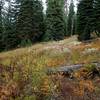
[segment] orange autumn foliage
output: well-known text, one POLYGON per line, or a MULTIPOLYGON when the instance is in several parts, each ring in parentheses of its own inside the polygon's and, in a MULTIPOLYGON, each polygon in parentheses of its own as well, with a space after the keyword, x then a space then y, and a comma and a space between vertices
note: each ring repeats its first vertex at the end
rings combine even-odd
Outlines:
POLYGON ((53 67, 62 65, 67 62, 66 61, 65 59, 64 59, 50 59, 47 64, 48 67, 53 67))

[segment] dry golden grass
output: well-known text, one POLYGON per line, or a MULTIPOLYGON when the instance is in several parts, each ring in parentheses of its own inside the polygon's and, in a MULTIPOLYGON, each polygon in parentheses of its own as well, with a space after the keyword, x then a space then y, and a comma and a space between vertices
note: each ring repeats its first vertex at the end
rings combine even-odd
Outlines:
POLYGON ((82 43, 78 42, 75 36, 73 37, 68 39, 62 40, 64 41, 54 42, 42 43, 34 45, 31 47, 21 48, 14 50, 6 52, 0 53, 0 63, 3 64, 8 65, 12 62, 13 58, 20 58, 27 57, 33 60, 34 63, 34 59, 37 60, 35 59, 40 59, 41 57, 45 58, 46 65, 51 67, 55 66, 64 65, 68 63, 77 63, 88 62, 97 61, 95 60, 100 61, 100 39, 94 40, 93 42, 89 43, 82 43), (97 50, 89 53, 85 52, 87 53, 81 53, 87 50, 85 49, 92 49, 90 48, 94 48, 97 50))
MULTIPOLYGON (((19 100, 21 100, 20 97, 22 100, 38 100, 39 99, 34 99, 32 98, 44 97, 48 97, 52 91, 51 87, 54 87, 54 85, 46 74, 46 68, 49 67, 54 67, 63 66, 69 64, 85 63, 97 61, 100 62, 100 39, 98 39, 90 43, 82 43, 77 40, 76 36, 60 41, 56 42, 52 42, 36 44, 30 47, 16 49, 11 51, 5 52, 0 53, 0 67, 7 66, 5 67, 4 67, 4 72, 0 73, 1 80, 2 78, 4 82, 3 86, 6 82, 5 88, 8 89, 8 86, 11 82, 11 86, 15 85, 14 89, 18 88, 18 91, 23 92, 22 94, 18 93, 20 96, 19 100), (31 91, 33 97, 30 97, 33 99, 24 99, 29 97, 26 96, 28 95, 27 92, 27 91, 31 91), (10 67, 11 71, 11 75, 9 74, 10 75, 6 74, 9 73, 9 70, 5 70, 6 68, 6 67, 10 67), (38 97, 38 93, 39 91, 39 95, 38 97), (12 76, 12 77, 9 76, 13 75, 12 76), (20 85, 19 86, 19 87, 16 86, 20 85), (4 77, 1 76, 3 75, 4 77), (33 95, 34 93, 34 97, 33 95)), ((12 91, 9 95, 9 97, 13 98, 12 91)), ((19 97, 15 92, 14 92, 16 97, 19 97)), ((4 89, 2 85, 2 92, 3 90, 4 89)), ((82 86, 84 85, 86 84, 82 84, 82 86)), ((43 100, 47 100, 49 99, 45 99, 43 100)), ((8 92, 11 90, 7 91, 8 92)), ((2 99, 0 98, 2 100, 4 99, 2 99)), ((11 100, 13 100, 12 98, 11 100)), ((13 87, 12 88, 13 90, 13 87)))

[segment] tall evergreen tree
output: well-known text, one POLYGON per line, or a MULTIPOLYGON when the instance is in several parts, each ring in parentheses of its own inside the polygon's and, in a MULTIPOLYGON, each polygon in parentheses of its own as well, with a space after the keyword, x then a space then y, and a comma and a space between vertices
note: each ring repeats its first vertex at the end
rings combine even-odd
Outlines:
POLYGON ((67 36, 67 24, 68 12, 68 0, 64 0, 64 13, 65 17, 64 15, 65 23, 65 36, 67 36))
POLYGON ((43 10, 42 1, 38 0, 33 0, 33 32, 34 34, 32 38, 33 38, 32 41, 34 42, 35 41, 39 41, 45 30, 44 29, 44 17, 43 10))
POLYGON ((7 6, 6 11, 4 18, 4 26, 3 39, 3 43, 5 47, 5 50, 11 49, 17 46, 17 41, 18 43, 17 39, 16 35, 17 37, 16 33, 16 29, 15 25, 16 27, 16 22, 15 13, 16 9, 14 7, 15 3, 13 2, 15 1, 7 0, 8 4, 8 8, 7 6))
POLYGON ((16 33, 18 33, 18 37, 19 37, 21 42, 26 42, 30 41, 33 42, 37 40, 40 36, 42 34, 43 18, 43 11, 42 2, 38 0, 21 0, 21 2, 19 14, 18 18, 17 27, 18 32, 16 33))
POLYGON ((19 39, 20 37, 20 42, 29 40, 33 34, 33 1, 31 0, 21 0, 20 11, 18 17, 17 28, 18 32, 17 30, 18 36, 19 39))
POLYGON ((100 36, 100 0, 94 0, 94 13, 95 23, 94 27, 95 25, 95 30, 98 36, 100 36))
POLYGON ((70 6, 69 7, 69 11, 67 23, 67 36, 70 36, 74 34, 73 32, 74 30, 74 13, 75 15, 74 9, 74 5, 73 0, 71 0, 70 6))
POLYGON ((46 41, 51 40, 60 40, 64 38, 65 31, 65 27, 64 12, 64 1, 62 0, 47 0, 47 4, 46 19, 46 32, 44 36, 44 40, 46 41))
POLYGON ((0 0, 0 33, 2 33, 2 0, 0 0))
POLYGON ((78 15, 77 20, 77 30, 79 35, 79 39, 82 40, 86 40, 90 39, 91 35, 90 37, 90 34, 93 30, 93 26, 92 28, 93 24, 93 0, 81 0, 78 5, 78 8, 77 17, 78 15))
POLYGON ((2 41, 3 29, 2 16, 3 3, 3 0, 0 0, 0 51, 4 50, 3 49, 3 41, 2 41))
POLYGON ((74 14, 73 19, 73 24, 72 31, 72 35, 78 34, 77 33, 77 16, 78 15, 74 14))

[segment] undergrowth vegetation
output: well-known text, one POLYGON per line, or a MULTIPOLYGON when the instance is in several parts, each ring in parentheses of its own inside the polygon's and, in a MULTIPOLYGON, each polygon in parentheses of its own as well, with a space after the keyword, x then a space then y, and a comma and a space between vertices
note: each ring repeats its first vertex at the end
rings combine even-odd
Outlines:
POLYGON ((31 47, 19 49, 12 51, 4 52, 0 54, 0 100, 49 100, 52 98, 57 98, 54 100, 72 100, 67 98, 73 98, 75 95, 76 99, 74 100, 78 100, 77 97, 81 98, 85 97, 86 93, 88 93, 90 98, 92 98, 92 96, 97 97, 92 93, 96 90, 100 93, 100 80, 98 77, 97 79, 92 81, 92 79, 91 78, 87 78, 89 73, 93 72, 95 68, 96 67, 92 65, 88 65, 88 63, 93 62, 100 62, 100 40, 98 39, 90 43, 78 43, 78 41, 77 40, 69 41, 69 39, 66 39, 66 40, 58 42, 37 44, 31 47), (73 74, 76 80, 71 80, 67 79, 63 76, 60 74, 48 76, 46 73, 48 67, 56 67, 63 66, 71 64, 78 64, 80 63, 84 63, 87 65, 84 70, 82 69, 78 71, 73 74), (67 94, 69 94, 69 97, 66 97, 67 94), (95 84, 98 83, 96 87, 95 84), (76 44, 72 44, 75 43, 76 41, 76 44), (86 77, 86 79, 83 78, 86 77), (83 76, 85 77, 80 77, 83 76))

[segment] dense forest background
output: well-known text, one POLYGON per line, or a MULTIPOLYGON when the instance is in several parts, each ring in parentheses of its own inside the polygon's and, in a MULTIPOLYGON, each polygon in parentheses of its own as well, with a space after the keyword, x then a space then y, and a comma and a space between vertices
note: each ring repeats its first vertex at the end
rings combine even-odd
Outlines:
POLYGON ((90 34, 97 34, 95 35, 99 37, 100 35, 100 0, 78 0, 77 11, 76 13, 75 9, 74 0, 70 0, 70 5, 67 4, 69 0, 46 0, 47 6, 46 12, 43 11, 43 5, 42 0, 0 0, 0 51, 3 51, 20 47, 27 46, 31 45, 37 42, 46 41, 50 41, 54 40, 56 41, 61 40, 67 37, 69 37, 76 34, 77 35, 78 35, 79 40, 88 40, 92 38, 92 35, 90 34), (7 5, 9 6, 5 6, 5 3, 9 4, 7 5))

